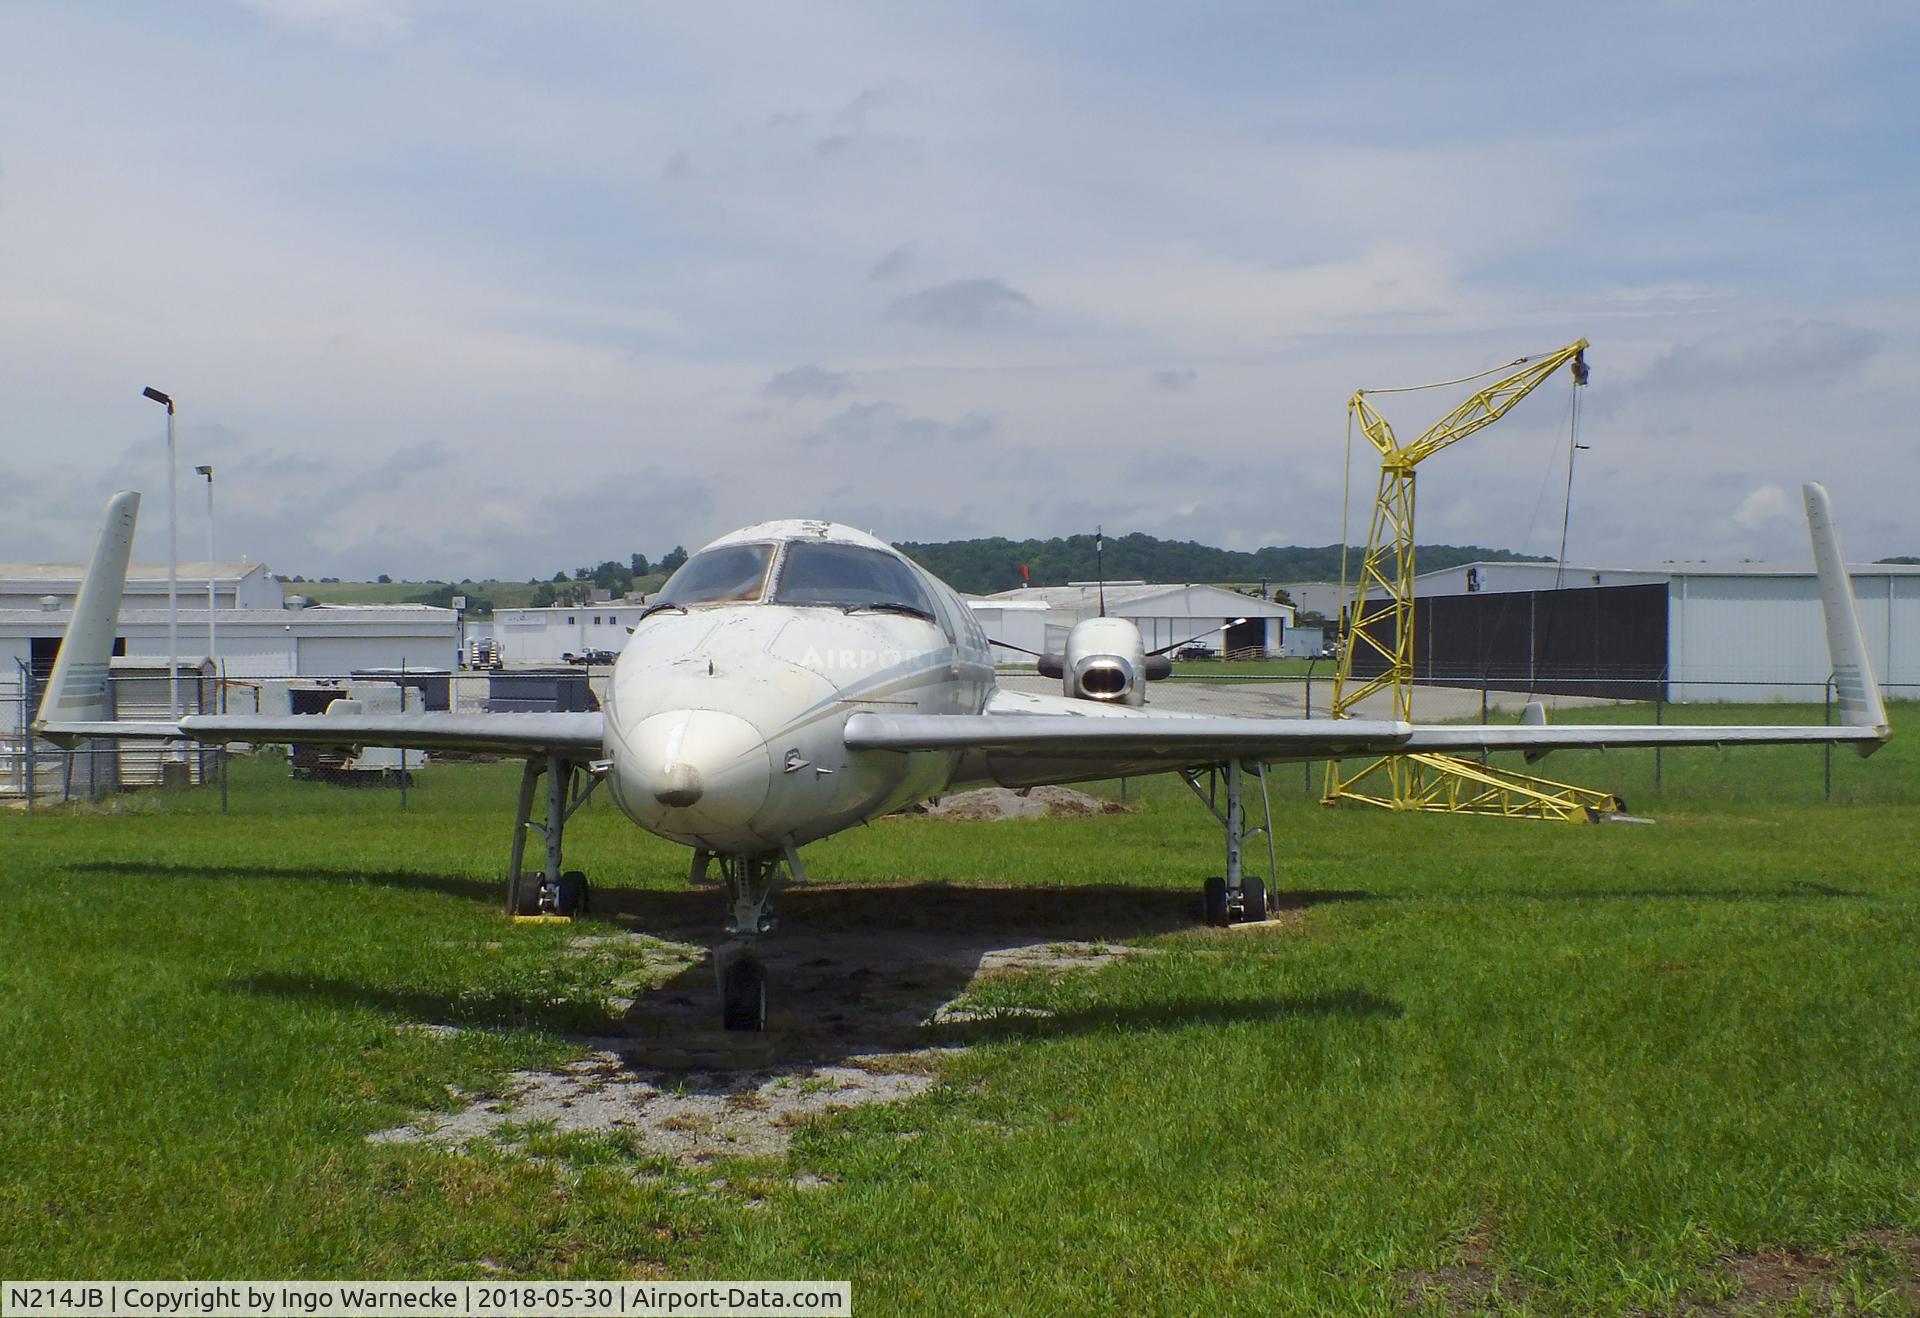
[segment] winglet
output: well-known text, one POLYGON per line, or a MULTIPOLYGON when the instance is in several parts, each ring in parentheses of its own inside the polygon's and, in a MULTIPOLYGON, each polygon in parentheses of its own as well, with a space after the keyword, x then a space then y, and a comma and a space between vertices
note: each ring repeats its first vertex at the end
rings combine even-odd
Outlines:
MULTIPOLYGON (((1549 722, 1543 701, 1528 701, 1523 709, 1519 725, 1525 727, 1544 727, 1549 722)), ((1542 749, 1525 752, 1525 759, 1530 764, 1544 758, 1549 751, 1542 749)))
POLYGON ((32 730, 59 739, 59 725, 105 721, 113 718, 109 671, 118 615, 129 563, 140 496, 137 492, 121 491, 110 498, 100 536, 77 595, 70 620, 32 730))
POLYGON ((1808 482, 1803 486, 1810 536, 1822 599, 1833 680, 1844 724, 1872 729, 1880 740, 1858 743, 1855 748, 1864 756, 1872 753, 1890 734, 1890 723, 1869 660, 1857 606, 1834 525, 1828 492, 1818 482, 1808 482))

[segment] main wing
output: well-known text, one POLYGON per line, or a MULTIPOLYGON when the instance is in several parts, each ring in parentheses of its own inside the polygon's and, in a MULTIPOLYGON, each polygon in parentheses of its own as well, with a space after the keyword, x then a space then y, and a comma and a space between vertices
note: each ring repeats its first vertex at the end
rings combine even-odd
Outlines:
POLYGON ((1842 723, 1836 726, 1758 725, 1420 725, 1388 720, 1231 718, 1165 714, 1056 698, 1003 696, 978 715, 919 715, 855 714, 846 725, 846 744, 856 750, 957 751, 979 755, 985 775, 1009 785, 1201 766, 1235 760, 1268 762, 1427 752, 1523 751, 1535 756, 1559 749, 1819 743, 1845 743, 1868 756, 1890 737, 1890 726, 1873 674, 1825 489, 1813 482, 1803 488, 1842 723))
POLYGON ((399 747, 428 750, 460 750, 519 756, 561 755, 573 758, 598 757, 603 746, 603 715, 597 712, 556 713, 344 712, 304 715, 186 715, 177 722, 116 720, 35 723, 36 732, 57 743, 70 744, 89 737, 109 737, 124 740, 186 740, 216 744, 233 742, 282 743, 331 747, 399 747))
POLYGON ((599 756, 603 744, 603 719, 600 713, 367 713, 338 702, 326 712, 309 715, 188 715, 175 722, 113 720, 108 685, 109 663, 139 505, 139 494, 121 491, 110 499, 101 535, 75 601, 73 614, 33 727, 34 733, 67 746, 90 737, 211 742, 282 742, 331 747, 374 746, 485 752, 531 757, 558 755, 577 759, 599 756))

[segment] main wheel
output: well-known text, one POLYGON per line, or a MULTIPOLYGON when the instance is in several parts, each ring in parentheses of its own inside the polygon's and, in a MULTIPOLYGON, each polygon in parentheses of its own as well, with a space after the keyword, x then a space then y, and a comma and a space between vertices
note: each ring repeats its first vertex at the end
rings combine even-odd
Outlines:
POLYGON ((586 877, 582 871, 575 870, 563 873, 558 882, 556 893, 556 914, 569 917, 586 914, 589 908, 590 890, 586 877))
POLYGON ((539 915, 541 875, 536 872, 522 874, 509 891, 509 915, 539 915))
POLYGON ((1203 884, 1203 918, 1206 923, 1216 925, 1226 925, 1229 921, 1225 878, 1218 876, 1209 876, 1203 884))
POLYGON ((767 1006, 767 973, 763 964, 751 957, 744 956, 729 965, 722 979, 723 1027, 730 1031, 762 1031, 766 1028, 767 1006))
POLYGON ((1247 922, 1255 922, 1264 921, 1268 915, 1267 891, 1263 879, 1253 876, 1244 876, 1242 890, 1243 903, 1241 919, 1247 922))

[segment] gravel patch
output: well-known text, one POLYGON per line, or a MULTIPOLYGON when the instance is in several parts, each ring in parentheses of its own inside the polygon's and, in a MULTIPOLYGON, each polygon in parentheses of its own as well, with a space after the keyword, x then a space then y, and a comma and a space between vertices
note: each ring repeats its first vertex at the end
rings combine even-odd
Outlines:
MULTIPOLYGON (((931 1070, 891 1069, 900 1062, 917 1060, 930 1069, 935 1056, 888 1055, 888 1069, 867 1069, 853 1063, 806 1068, 733 1071, 673 1071, 635 1066, 630 1055, 597 1049, 558 1073, 518 1072, 509 1077, 509 1094, 442 1117, 425 1118, 368 1136, 370 1143, 423 1144, 459 1147, 478 1139, 495 1139, 504 1127, 538 1126, 558 1134, 631 1133, 643 1149, 692 1165, 723 1156, 771 1156, 785 1151, 794 1129, 811 1117, 869 1103, 902 1101, 924 1092, 936 1082, 931 1070)), ((519 1140, 500 1141, 512 1148, 519 1140)))
POLYGON ((1130 812, 1130 807, 1064 787, 1042 786, 1022 791, 997 787, 974 790, 942 798, 930 804, 909 807, 899 813, 939 819, 971 821, 991 821, 1015 819, 1086 817, 1130 812))
MULTIPOLYGON (((715 952, 649 911, 649 932, 596 933, 574 940, 572 954, 623 952, 623 974, 612 991, 625 1013, 618 1034, 578 1039, 586 1055, 555 1072, 514 1072, 498 1096, 476 1097, 451 1113, 427 1113, 367 1137, 374 1143, 458 1148, 481 1139, 520 1148, 533 1132, 624 1135, 638 1148, 695 1167, 718 1158, 779 1156, 805 1122, 843 1109, 912 1099, 935 1086, 941 1061, 998 1024, 1046 1025, 1050 1012, 1008 999, 1004 984, 983 1004, 971 992, 982 981, 1084 973, 1148 951, 1120 940, 1192 925, 1191 901, 1161 893, 1112 889, 1053 894, 928 886, 909 890, 807 889, 789 895, 789 926, 758 949, 773 984, 770 1029, 759 1035, 719 1030, 715 952)), ((459 1032, 452 1026, 420 1022, 398 1028, 440 1038, 459 1032)), ((711 928, 711 898, 698 904, 700 923, 711 928)))

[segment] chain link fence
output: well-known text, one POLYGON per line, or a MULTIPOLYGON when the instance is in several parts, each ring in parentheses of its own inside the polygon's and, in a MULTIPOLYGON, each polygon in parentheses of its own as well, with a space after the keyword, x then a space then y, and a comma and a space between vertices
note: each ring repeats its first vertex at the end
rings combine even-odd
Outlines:
MULTIPOLYGON (((225 808, 234 757, 268 755, 292 779, 391 793, 401 809, 428 764, 487 757, 388 748, 220 747, 95 739, 69 750, 26 734, 45 683, 23 666, 12 682, 0 682, 0 801, 26 806, 106 799, 113 794, 157 787, 217 790, 225 808)), ((365 670, 331 677, 231 677, 181 670, 179 703, 183 713, 320 714, 340 700, 356 701, 368 712, 591 711, 601 707, 611 668, 561 667, 463 671, 405 668, 365 670)), ((1734 703, 1742 721, 1805 722, 1813 706, 1835 719, 1832 683, 1747 675, 1689 679, 1688 689, 1719 692, 1717 702, 1679 704, 1666 698, 1665 676, 1655 679, 1653 700, 1642 699, 1650 685, 1645 672, 1580 674, 1581 695, 1537 689, 1490 671, 1437 677, 1414 688, 1414 714, 1422 722, 1512 722, 1536 698, 1558 713, 1612 706, 1635 722, 1727 721, 1734 703)), ((1335 694, 1332 661, 1268 661, 1237 664, 1217 662, 1185 668, 1148 689, 1149 707, 1165 711, 1240 718, 1327 717, 1335 694)), ((164 664, 112 677, 117 716, 124 719, 165 719, 170 705, 164 664)), ((1058 694, 1061 681, 1011 666, 998 674, 1002 686, 1014 690, 1058 694)), ((1833 794, 1833 749, 1802 751, 1828 798, 1833 794)), ((1382 691, 1351 711, 1361 717, 1393 717, 1392 694, 1382 691)), ((1888 700, 1920 700, 1920 683, 1884 684, 1888 700)), ((1669 751, 1650 751, 1656 790, 1669 751)), ((1303 794, 1314 796, 1317 764, 1302 770, 1303 794)))
MULTIPOLYGON (((175 696, 163 662, 113 674, 109 683, 115 717, 127 721, 168 720, 175 706, 180 714, 320 715, 340 701, 356 702, 364 712, 597 711, 611 670, 564 667, 463 671, 411 667, 362 670, 338 676, 221 677, 211 668, 180 668, 175 696)), ((114 793, 153 787, 206 787, 229 791, 231 755, 253 755, 258 748, 240 743, 230 747, 97 738, 70 749, 28 734, 47 679, 22 664, 11 682, 0 682, 0 801, 32 805, 100 800, 114 793)), ((402 798, 430 757, 423 751, 375 747, 344 749, 295 745, 283 751, 289 777, 339 786, 396 789, 402 798)), ((454 752, 434 752, 431 759, 444 762, 468 758, 454 752)))

